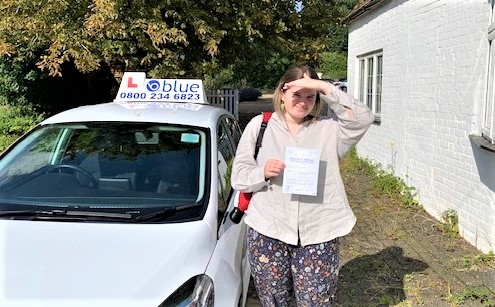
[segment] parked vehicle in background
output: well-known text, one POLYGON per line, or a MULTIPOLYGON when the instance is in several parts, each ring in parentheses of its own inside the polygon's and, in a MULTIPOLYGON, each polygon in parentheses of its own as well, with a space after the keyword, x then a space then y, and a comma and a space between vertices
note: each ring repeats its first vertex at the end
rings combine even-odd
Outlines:
POLYGON ((347 92, 347 79, 343 79, 338 81, 333 82, 333 86, 334 85, 341 90, 345 92, 347 92))
POLYGON ((230 186, 230 170, 241 132, 238 123, 232 114, 223 109, 207 105, 201 80, 146 79, 144 73, 126 73, 114 102, 76 108, 48 118, 8 148, 0 157, 0 226, 3 234, 0 239, 2 275, 0 282, 0 306, 82 306, 244 306, 250 273, 246 255, 245 223, 235 224, 227 217, 237 201, 238 195, 230 186))
POLYGON ((326 81, 331 83, 341 90, 345 92, 347 92, 347 81, 346 79, 342 79, 338 81, 334 81, 330 79, 322 78, 322 80, 326 81))

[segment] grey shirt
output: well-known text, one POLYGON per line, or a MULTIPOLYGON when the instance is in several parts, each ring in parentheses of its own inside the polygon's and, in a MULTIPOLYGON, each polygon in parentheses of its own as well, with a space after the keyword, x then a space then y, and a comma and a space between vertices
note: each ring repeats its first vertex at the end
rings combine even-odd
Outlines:
POLYGON ((233 165, 231 181, 234 189, 244 192, 254 192, 245 217, 246 224, 263 235, 280 240, 289 244, 297 245, 299 240, 302 245, 321 243, 348 234, 355 224, 356 218, 349 205, 339 169, 339 159, 359 141, 373 121, 373 114, 364 104, 342 91, 334 89, 331 95, 320 95, 321 102, 327 103, 330 109, 329 115, 321 117, 312 122, 305 121, 296 135, 292 136, 282 115, 274 112, 264 133, 263 142, 255 162, 254 151, 257 137, 262 120, 262 115, 255 116, 247 125, 240 140, 233 165), (288 146, 320 150, 320 157, 317 196, 298 195, 282 193, 283 173, 265 182, 264 167, 268 159, 284 160, 285 150, 288 146), (350 108, 355 116, 350 116, 343 106, 350 108))

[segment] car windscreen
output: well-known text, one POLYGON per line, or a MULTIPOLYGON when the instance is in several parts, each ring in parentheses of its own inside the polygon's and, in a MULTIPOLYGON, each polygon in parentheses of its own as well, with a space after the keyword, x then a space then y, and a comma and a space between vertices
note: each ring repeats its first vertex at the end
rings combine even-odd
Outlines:
POLYGON ((134 215, 147 214, 160 209, 187 206, 199 210, 186 210, 181 214, 169 216, 168 221, 177 218, 196 219, 200 217, 208 191, 207 183, 207 140, 209 131, 203 128, 151 123, 130 123, 93 122, 87 123, 54 124, 40 127, 32 131, 0 158, 0 210, 29 210, 64 209, 121 213, 129 213, 134 215))

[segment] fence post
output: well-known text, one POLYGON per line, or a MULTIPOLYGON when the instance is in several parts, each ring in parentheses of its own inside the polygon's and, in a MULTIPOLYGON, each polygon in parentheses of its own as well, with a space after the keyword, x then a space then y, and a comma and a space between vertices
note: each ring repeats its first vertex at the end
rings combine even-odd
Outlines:
POLYGON ((239 120, 239 89, 212 89, 206 91, 207 100, 210 105, 223 108, 232 113, 237 120, 239 120))

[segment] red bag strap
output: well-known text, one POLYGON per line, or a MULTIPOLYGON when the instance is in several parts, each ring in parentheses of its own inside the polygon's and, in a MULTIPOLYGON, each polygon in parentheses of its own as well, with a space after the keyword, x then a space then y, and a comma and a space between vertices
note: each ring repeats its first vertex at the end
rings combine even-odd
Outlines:
POLYGON ((263 118, 263 123, 267 123, 271 117, 272 113, 273 112, 262 112, 263 118))
POLYGON ((256 159, 260 148, 262 143, 263 136, 269 120, 271 118, 272 112, 262 112, 263 118, 257 140, 255 149, 254 158, 256 159))

